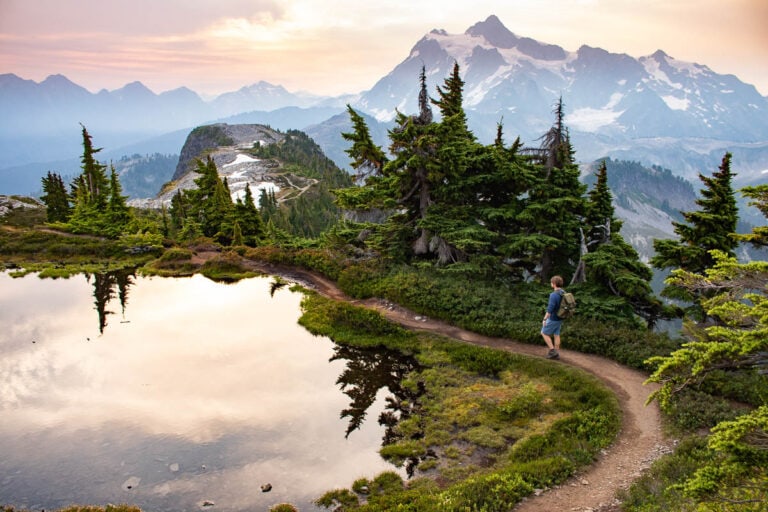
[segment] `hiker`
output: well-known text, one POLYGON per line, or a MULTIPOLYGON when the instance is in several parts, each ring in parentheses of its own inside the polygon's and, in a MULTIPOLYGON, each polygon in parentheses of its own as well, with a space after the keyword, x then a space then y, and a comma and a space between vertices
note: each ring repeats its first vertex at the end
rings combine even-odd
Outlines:
POLYGON ((563 277, 556 275, 549 280, 554 291, 549 295, 548 303, 542 325, 541 334, 549 350, 546 358, 553 359, 559 359, 559 350, 561 342, 560 333, 562 323, 562 319, 558 317, 557 313, 559 309, 562 298, 563 277))

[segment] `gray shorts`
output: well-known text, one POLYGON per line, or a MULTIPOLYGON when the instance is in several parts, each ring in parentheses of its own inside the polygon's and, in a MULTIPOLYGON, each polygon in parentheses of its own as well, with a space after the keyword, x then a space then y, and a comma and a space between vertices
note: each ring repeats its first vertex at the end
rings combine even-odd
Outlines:
POLYGON ((541 330, 541 334, 550 335, 548 336, 556 335, 560 335, 562 321, 558 320, 559 321, 552 320, 551 318, 546 320, 546 322, 541 330))

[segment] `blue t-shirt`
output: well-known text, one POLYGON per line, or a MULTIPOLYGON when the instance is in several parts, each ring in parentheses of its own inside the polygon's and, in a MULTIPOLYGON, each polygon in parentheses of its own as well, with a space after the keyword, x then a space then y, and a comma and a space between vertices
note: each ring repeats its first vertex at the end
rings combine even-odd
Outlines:
POLYGON ((562 319, 556 315, 559 309, 562 298, 562 294, 561 289, 552 292, 549 297, 547 309, 546 311, 550 314, 550 319, 554 321, 561 321, 562 319))

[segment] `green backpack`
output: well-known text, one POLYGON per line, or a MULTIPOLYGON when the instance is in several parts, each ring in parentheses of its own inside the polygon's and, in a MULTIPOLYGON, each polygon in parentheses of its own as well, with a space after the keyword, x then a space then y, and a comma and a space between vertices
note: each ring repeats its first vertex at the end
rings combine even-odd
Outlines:
POLYGON ((574 296, 572 293, 561 290, 561 300, 559 308, 557 312, 557 316, 561 319, 565 319, 570 318, 575 314, 576 310, 576 301, 574 296))

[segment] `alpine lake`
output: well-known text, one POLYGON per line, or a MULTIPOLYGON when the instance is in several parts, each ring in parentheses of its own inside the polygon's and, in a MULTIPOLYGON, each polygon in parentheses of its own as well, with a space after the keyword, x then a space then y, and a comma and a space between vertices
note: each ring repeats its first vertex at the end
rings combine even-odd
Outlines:
POLYGON ((98 274, 81 274, 65 279, 42 279, 33 273, 20 278, 0 271, 0 504, 35 510, 49 510, 75 504, 129 503, 148 511, 265 511, 277 503, 291 503, 302 511, 320 511, 312 502, 328 490, 349 487, 357 478, 374 476, 384 471, 405 472, 384 461, 379 454, 387 429, 378 421, 409 362, 398 354, 341 347, 328 338, 314 336, 298 324, 302 293, 271 277, 250 278, 231 284, 217 283, 199 275, 188 278, 140 277, 129 271, 98 274))

